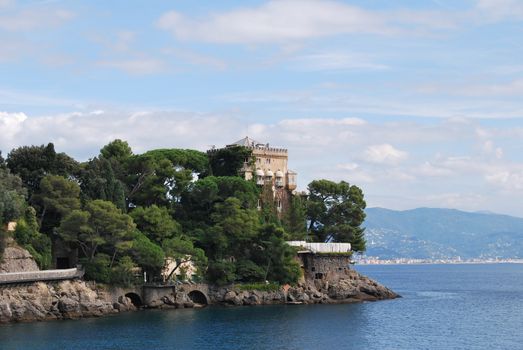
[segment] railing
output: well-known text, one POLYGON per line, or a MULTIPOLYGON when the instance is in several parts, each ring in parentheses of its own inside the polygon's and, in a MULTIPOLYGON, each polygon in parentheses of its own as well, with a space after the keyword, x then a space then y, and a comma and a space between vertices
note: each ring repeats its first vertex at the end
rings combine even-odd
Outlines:
POLYGON ((0 284, 26 283, 31 282, 44 281, 65 280, 79 278, 83 277, 84 273, 83 269, 74 268, 70 269, 49 270, 39 271, 16 272, 12 273, 4 273, 0 274, 0 284))

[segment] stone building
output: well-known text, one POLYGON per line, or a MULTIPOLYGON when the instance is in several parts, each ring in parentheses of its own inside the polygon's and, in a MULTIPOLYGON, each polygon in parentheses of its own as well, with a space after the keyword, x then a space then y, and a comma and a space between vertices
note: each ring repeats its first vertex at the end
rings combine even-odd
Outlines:
POLYGON ((352 260, 351 243, 316 243, 301 241, 288 241, 287 243, 292 246, 298 248, 297 255, 304 278, 309 281, 327 281, 331 283, 337 283, 340 279, 344 279, 349 271, 352 260))
MULTIPOLYGON (((268 143, 263 143, 247 137, 226 146, 227 148, 231 147, 242 146, 252 150, 252 159, 245 159, 244 166, 241 170, 246 180, 255 179, 257 186, 268 186, 272 191, 274 198, 274 203, 280 217, 289 207, 292 193, 297 188, 297 173, 288 168, 288 150, 284 148, 270 146, 268 143)), ((259 205, 261 208, 261 199, 259 205)))

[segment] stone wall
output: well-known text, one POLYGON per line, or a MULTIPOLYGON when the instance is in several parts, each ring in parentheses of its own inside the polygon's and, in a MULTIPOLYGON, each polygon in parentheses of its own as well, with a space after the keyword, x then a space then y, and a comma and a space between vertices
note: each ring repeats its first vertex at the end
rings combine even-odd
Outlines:
POLYGON ((299 256, 305 279, 310 281, 319 280, 324 280, 332 283, 336 283, 341 279, 345 278, 350 267, 351 256, 349 255, 325 254, 301 253, 299 256))

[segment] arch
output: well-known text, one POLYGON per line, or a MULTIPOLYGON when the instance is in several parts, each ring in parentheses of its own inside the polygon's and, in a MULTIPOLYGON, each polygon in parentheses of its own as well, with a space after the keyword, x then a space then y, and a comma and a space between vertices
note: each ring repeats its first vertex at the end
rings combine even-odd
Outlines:
POLYGON ((201 305, 208 305, 208 299, 206 295, 202 292, 198 290, 194 290, 188 293, 188 297, 193 303, 201 305))
POLYGON ((130 299, 133 305, 137 308, 142 307, 143 305, 142 299, 138 294, 133 292, 130 292, 124 295, 130 299))

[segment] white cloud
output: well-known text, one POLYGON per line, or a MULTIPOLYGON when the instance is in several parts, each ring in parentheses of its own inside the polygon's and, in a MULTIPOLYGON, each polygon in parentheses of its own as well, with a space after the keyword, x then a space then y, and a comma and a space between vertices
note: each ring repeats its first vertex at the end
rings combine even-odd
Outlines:
POLYGON ((14 11, 0 16, 0 30, 13 31, 11 32, 20 31, 28 31, 43 28, 49 28, 56 27, 74 18, 75 14, 70 11, 62 9, 57 9, 35 6, 18 11, 14 11))
POLYGON ((477 0, 477 8, 481 14, 487 19, 493 21, 499 20, 507 18, 511 18, 516 19, 523 18, 523 3, 519 0, 477 0))
POLYGON ((138 58, 134 59, 130 59, 107 61, 102 61, 98 62, 98 66, 113 68, 124 71, 124 72, 135 75, 140 75, 155 74, 167 71, 167 66, 164 61, 152 58, 138 58))
POLYGON ((366 160, 373 163, 396 164, 406 159, 409 154, 396 148, 389 144, 380 144, 378 145, 372 145, 368 147, 365 152, 366 160))
POLYGON ((292 69, 316 71, 329 70, 382 70, 390 68, 387 65, 376 63, 370 58, 360 54, 355 54, 340 52, 326 52, 324 53, 320 53, 297 56, 291 59, 292 69))
POLYGON ((15 113, 1 112, 0 110, 0 151, 1 147, 5 147, 5 144, 12 144, 16 140, 16 136, 23 130, 23 125, 27 118, 27 116, 23 113, 15 113))
POLYGON ((518 170, 512 171, 508 170, 504 170, 485 175, 485 179, 490 183, 500 187, 508 191, 523 191, 523 168, 518 170))
POLYGON ((391 29, 386 27, 383 20, 379 14, 341 3, 327 0, 322 1, 310 0, 285 0, 277 1, 273 0, 254 8, 245 8, 214 14, 206 18, 195 19, 189 18, 176 11, 170 11, 161 16, 157 23, 160 28, 172 32, 176 37, 186 40, 193 39, 211 42, 226 43, 244 43, 248 44, 274 42, 285 42, 296 40, 315 38, 331 35, 347 33, 369 33, 390 34, 391 29))

